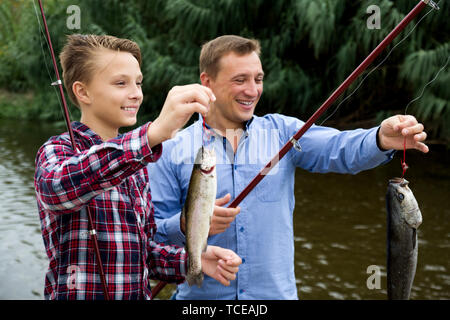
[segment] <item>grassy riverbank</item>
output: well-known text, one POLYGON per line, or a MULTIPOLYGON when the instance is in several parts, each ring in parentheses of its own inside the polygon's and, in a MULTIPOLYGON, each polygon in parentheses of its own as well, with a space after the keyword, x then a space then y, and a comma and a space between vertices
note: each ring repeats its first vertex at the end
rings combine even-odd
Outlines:
MULTIPOLYGON (((0 89, 0 118, 7 119, 41 120, 44 121, 62 121, 61 110, 60 106, 58 105, 59 101, 56 92, 55 94, 51 88, 48 92, 42 93, 36 93, 32 91, 22 92, 14 92, 3 89, 0 89)), ((70 111, 72 119, 79 119, 79 111, 75 108, 71 107, 70 111)))
POLYGON ((30 105, 33 104, 33 99, 35 95, 31 92, 21 93, 10 92, 0 88, 0 118, 22 119, 26 119, 30 118, 30 105))

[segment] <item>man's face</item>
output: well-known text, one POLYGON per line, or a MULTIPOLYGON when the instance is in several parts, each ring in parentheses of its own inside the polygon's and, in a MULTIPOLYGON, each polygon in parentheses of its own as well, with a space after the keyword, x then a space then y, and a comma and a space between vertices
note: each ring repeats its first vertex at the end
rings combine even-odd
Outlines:
POLYGON ((254 52, 244 55, 238 55, 232 52, 223 56, 219 61, 219 71, 215 79, 209 78, 208 83, 217 99, 212 107, 216 108, 215 116, 221 119, 214 119, 224 127, 234 129, 243 127, 243 123, 251 119, 253 115, 255 107, 259 100, 263 91, 263 80, 264 74, 261 62, 257 54, 254 52))

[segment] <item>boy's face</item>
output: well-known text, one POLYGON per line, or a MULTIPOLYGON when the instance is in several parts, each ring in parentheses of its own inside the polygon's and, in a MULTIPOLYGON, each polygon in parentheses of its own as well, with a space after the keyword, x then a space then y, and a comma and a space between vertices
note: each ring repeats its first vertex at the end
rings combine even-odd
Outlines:
POLYGON ((222 117, 223 123, 226 123, 227 128, 241 128, 244 122, 248 120, 253 116, 254 110, 260 98, 263 91, 263 80, 264 74, 261 62, 258 56, 255 52, 245 55, 238 55, 232 52, 223 56, 219 62, 219 71, 215 79, 209 78, 209 86, 214 93, 217 99, 214 103, 214 107, 217 108, 217 114, 222 117))
POLYGON ((121 127, 131 126, 135 124, 137 120, 136 116, 143 99, 143 95, 141 85, 143 78, 138 61, 131 53, 125 52, 118 52, 104 49, 99 51, 96 57, 96 68, 91 80, 86 86, 86 92, 88 96, 88 103, 82 107, 82 118, 88 119, 86 122, 93 124, 101 131, 117 130, 121 127))

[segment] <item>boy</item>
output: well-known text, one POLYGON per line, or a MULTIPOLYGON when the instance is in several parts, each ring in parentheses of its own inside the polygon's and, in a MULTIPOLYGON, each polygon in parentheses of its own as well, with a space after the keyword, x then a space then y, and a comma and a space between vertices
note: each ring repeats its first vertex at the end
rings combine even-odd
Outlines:
MULTIPOLYGON (((143 96, 141 86, 143 77, 140 69, 141 59, 139 47, 132 41, 109 36, 83 35, 71 35, 60 56, 63 72, 64 83, 71 99, 81 110, 81 121, 72 123, 77 150, 73 150, 70 139, 67 133, 49 139, 38 151, 36 161, 35 185, 44 242, 50 262, 45 283, 45 299, 104 299, 92 243, 88 229, 87 209, 91 214, 96 232, 109 295, 113 299, 151 299, 151 292, 148 277, 179 283, 183 282, 187 267, 187 254, 183 248, 156 243, 153 238, 156 231, 146 165, 157 160, 162 152, 161 142, 170 138, 185 124, 195 111, 207 116, 209 102, 215 98, 210 89, 199 85, 176 86, 171 90, 157 119, 123 135, 118 135, 120 127, 134 125, 143 96)), ((202 257, 203 271, 226 286, 234 278, 241 260, 233 251, 209 245, 202 257)))

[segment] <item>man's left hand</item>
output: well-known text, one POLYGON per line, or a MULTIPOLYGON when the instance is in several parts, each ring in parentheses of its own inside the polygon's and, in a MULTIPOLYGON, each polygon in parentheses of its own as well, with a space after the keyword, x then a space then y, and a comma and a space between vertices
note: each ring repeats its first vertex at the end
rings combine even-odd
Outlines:
POLYGON ((381 148, 387 150, 391 149, 402 150, 404 147, 404 140, 406 136, 406 149, 416 149, 425 153, 429 152, 429 149, 427 145, 422 142, 427 138, 427 134, 424 131, 424 126, 416 120, 415 116, 407 115, 396 115, 386 119, 381 123, 381 127, 379 131, 379 141, 381 148))

